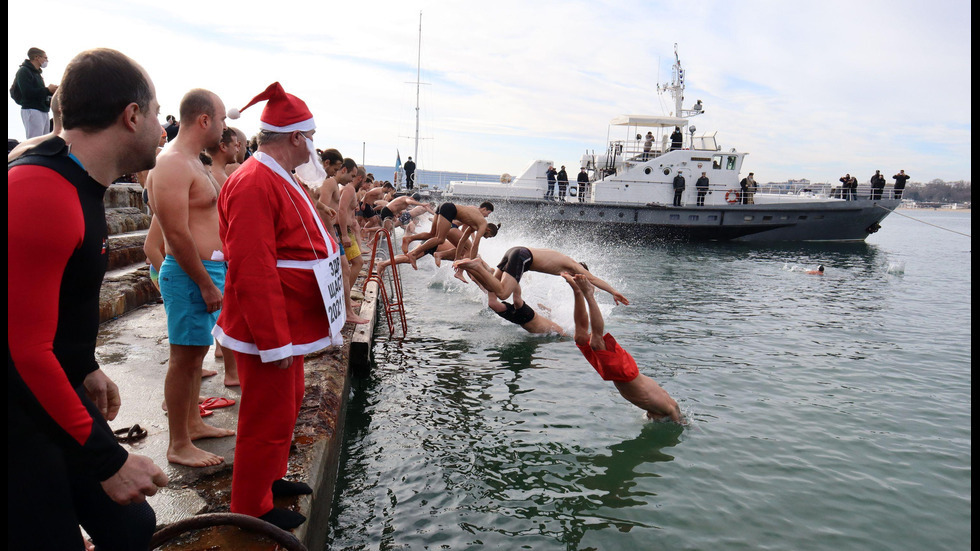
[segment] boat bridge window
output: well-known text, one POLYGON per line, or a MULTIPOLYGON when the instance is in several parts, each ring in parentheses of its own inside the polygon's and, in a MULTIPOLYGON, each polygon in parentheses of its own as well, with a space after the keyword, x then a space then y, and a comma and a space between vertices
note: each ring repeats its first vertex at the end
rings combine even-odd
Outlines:
POLYGON ((737 157, 735 156, 728 156, 727 161, 726 169, 731 170, 735 170, 737 161, 737 157))
POLYGON ((721 155, 715 155, 712 159, 712 168, 715 170, 720 170, 723 162, 723 158, 725 158, 721 155))

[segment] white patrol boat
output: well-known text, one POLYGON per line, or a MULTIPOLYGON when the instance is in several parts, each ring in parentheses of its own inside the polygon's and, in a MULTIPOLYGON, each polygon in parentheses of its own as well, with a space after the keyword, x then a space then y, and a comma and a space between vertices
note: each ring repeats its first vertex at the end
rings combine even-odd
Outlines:
POLYGON ((528 218, 537 223, 541 221, 604 225, 657 237, 700 240, 773 241, 862 241, 880 228, 879 222, 902 202, 888 189, 878 192, 879 198, 872 198, 874 192, 866 184, 849 195, 847 190, 827 184, 791 183, 761 187, 750 182, 744 190, 740 170, 746 154, 733 148, 724 152, 716 140, 716 133, 695 136, 696 129, 688 120, 704 112, 700 100, 690 109, 683 109, 684 73, 676 49, 671 83, 657 89, 670 92, 676 105, 675 116, 622 115, 611 120, 611 127, 626 129, 624 138, 611 140, 603 155, 585 154, 580 163, 586 170, 589 184, 578 185, 579 166, 570 171, 566 198, 562 202, 557 182, 549 193, 548 169, 555 164, 548 160, 534 160, 516 179, 504 174, 499 182, 452 181, 442 195, 443 201, 494 201, 501 219, 528 218), (701 206, 696 183, 703 171, 710 182, 701 206), (679 206, 675 206, 674 180, 679 175, 686 180, 679 206))

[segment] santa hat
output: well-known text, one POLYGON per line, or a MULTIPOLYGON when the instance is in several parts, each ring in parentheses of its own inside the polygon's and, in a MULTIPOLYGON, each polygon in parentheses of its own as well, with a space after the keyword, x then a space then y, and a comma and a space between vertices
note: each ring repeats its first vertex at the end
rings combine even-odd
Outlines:
POLYGON ((296 131, 307 131, 315 129, 315 125, 312 114, 304 101, 292 95, 285 92, 279 82, 275 82, 264 91, 255 97, 244 107, 239 110, 234 108, 227 111, 227 116, 232 119, 237 119, 242 111, 261 101, 267 101, 260 118, 260 130, 284 133, 296 131))

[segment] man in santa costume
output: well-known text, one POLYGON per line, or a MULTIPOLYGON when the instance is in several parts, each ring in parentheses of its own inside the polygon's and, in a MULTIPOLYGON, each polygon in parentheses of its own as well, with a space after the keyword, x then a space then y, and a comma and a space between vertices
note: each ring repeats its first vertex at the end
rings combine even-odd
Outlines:
MULTIPOLYGON (((289 450, 304 391, 304 355, 341 342, 340 331, 344 322, 343 284, 337 244, 325 230, 313 204, 291 173, 314 187, 326 177, 311 140, 316 128, 311 112, 301 99, 286 93, 277 81, 256 97, 243 110, 262 100, 267 102, 261 115, 257 152, 228 178, 218 197, 219 229, 228 270, 223 309, 212 334, 222 346, 233 351, 239 366, 241 397, 231 496, 231 511, 258 517, 289 531, 306 521, 302 514, 273 506, 273 496, 312 493, 307 484, 285 480, 289 450)), ((239 111, 232 109, 228 115, 236 119, 239 111)))

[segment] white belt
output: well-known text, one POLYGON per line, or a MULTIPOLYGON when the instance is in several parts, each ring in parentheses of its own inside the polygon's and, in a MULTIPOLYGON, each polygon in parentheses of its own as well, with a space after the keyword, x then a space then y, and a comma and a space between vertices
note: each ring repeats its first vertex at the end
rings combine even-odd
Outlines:
POLYGON ((300 261, 302 260, 288 260, 278 259, 275 266, 282 268, 287 268, 300 269, 313 270, 316 264, 322 261, 322 259, 316 260, 300 261))

